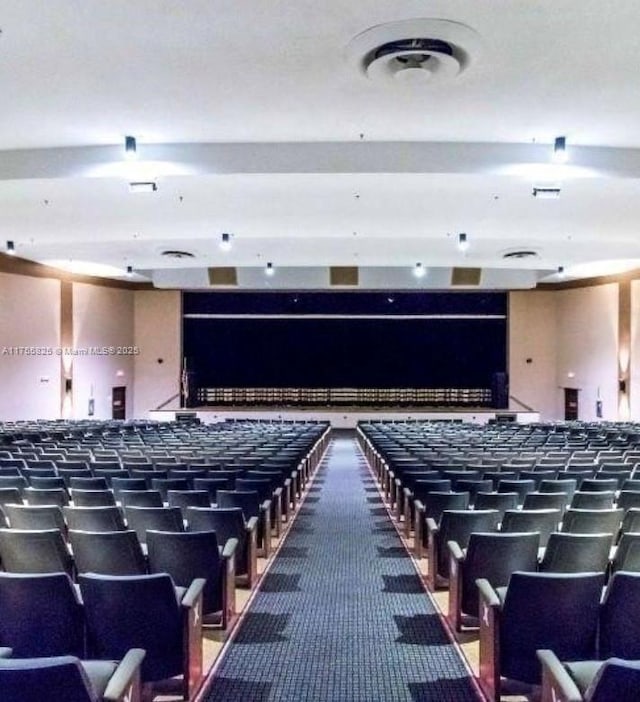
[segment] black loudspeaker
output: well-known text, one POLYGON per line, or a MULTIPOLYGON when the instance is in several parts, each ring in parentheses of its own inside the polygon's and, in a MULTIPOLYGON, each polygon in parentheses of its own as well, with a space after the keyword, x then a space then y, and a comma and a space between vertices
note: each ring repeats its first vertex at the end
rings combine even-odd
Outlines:
POLYGON ((492 377, 492 404, 495 409, 504 409, 508 408, 509 404, 508 375, 504 372, 495 372, 492 377))

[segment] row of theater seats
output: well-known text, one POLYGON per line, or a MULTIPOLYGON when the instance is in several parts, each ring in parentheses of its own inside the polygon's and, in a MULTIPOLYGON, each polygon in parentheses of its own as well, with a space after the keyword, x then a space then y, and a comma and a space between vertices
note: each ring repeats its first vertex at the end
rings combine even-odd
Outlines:
MULTIPOLYGON (((519 464, 517 450, 497 456, 489 446, 502 431, 498 428, 395 425, 360 425, 359 439, 389 507, 407 538, 412 537, 417 558, 427 557, 427 585, 432 589, 448 587, 448 618, 455 631, 479 632, 480 681, 488 698, 498 700, 512 680, 543 686, 542 699, 546 701, 630 701, 640 699, 640 643, 640 625, 630 625, 640 614, 640 483, 634 480, 636 449, 602 447, 588 459, 592 464, 581 474, 567 476, 568 466, 548 467, 531 463, 531 456, 519 464), (425 436, 432 440, 439 456, 434 463, 420 463, 414 452, 433 456, 425 436), (609 468, 610 456, 598 464, 598 452, 618 451, 618 466, 609 468), (465 454, 471 442, 483 458, 465 454), (483 431, 487 431, 487 446, 479 448, 483 431), (444 452, 452 455, 450 464, 442 460, 444 452), (421 436, 418 449, 413 445, 417 435, 421 436), (480 465, 491 456, 495 462, 480 465)), ((504 436, 540 437, 541 427, 510 428, 504 436)))
MULTIPOLYGON (((243 423, 215 430, 175 428, 175 432, 159 425, 146 430, 145 441, 160 433, 166 451, 167 433, 173 447, 176 435, 193 449, 199 435, 211 445, 215 436, 224 437, 224 445, 243 444, 242 459, 251 458, 246 446, 265 445, 260 439, 263 430, 272 445, 277 437, 282 470, 263 471, 264 479, 248 477, 249 466, 236 467, 233 475, 210 476, 224 471, 201 464, 160 467, 145 455, 144 475, 132 475, 119 461, 112 474, 99 474, 93 452, 87 466, 73 470, 89 470, 91 475, 65 475, 57 463, 54 475, 30 475, 23 466, 3 477, 17 484, 0 488, 5 497, 0 504, 5 525, 0 531, 0 648, 0 699, 7 702, 104 700, 139 700, 140 689, 156 691, 158 685, 191 699, 202 679, 202 626, 226 629, 235 613, 235 587, 255 585, 257 552, 267 555, 276 530, 271 521, 272 512, 281 523, 296 505, 298 495, 317 466, 327 443, 328 426, 307 424, 278 426, 243 423), (39 478, 59 481, 54 485, 37 487, 39 478), (243 491, 243 480, 265 483, 243 491), (286 460, 281 453, 294 446, 286 460), (122 661, 118 668, 105 660, 122 661), (185 474, 169 476, 169 469, 185 474), (96 664, 86 658, 105 659, 96 664)), ((255 473, 264 467, 265 454, 258 461, 250 461, 255 473)), ((34 444, 33 433, 27 442, 20 438, 20 446, 34 444)), ((12 458, 20 452, 11 444, 12 458)))

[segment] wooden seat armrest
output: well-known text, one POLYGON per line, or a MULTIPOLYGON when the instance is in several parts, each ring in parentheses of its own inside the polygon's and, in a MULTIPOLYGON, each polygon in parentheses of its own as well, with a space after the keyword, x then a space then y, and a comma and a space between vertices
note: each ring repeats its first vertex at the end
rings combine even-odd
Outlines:
POLYGON ((439 528, 434 519, 428 516, 425 521, 428 533, 430 536, 439 533, 439 528))
POLYGON ((114 673, 111 677, 108 683, 102 698, 106 702, 139 702, 141 698, 140 677, 140 667, 146 654, 145 650, 139 649, 130 649, 119 663, 114 673))
POLYGON ((233 559, 235 553, 238 546, 238 539, 234 538, 229 538, 225 544, 222 553, 222 559, 233 559))
POLYGON ((246 531, 249 533, 254 532, 257 530, 258 522, 258 518, 254 516, 249 519, 246 524, 246 531))
POLYGON ((542 666, 542 693, 541 702, 582 702, 583 699, 579 689, 569 674, 564 666, 552 651, 544 649, 537 651, 537 656, 542 666))
POLYGON ((500 638, 500 615, 501 607, 498 595, 486 579, 477 579, 476 583, 479 593, 479 624, 480 628, 479 637, 479 666, 480 672, 479 681, 487 698, 492 701, 499 702, 501 693, 500 638))
POLYGON ((459 562, 464 560, 465 556, 464 552, 456 541, 448 541, 447 544, 451 556, 455 561, 459 562))
POLYGON ((204 578, 196 578, 192 582, 181 602, 183 613, 183 644, 184 648, 183 687, 183 695, 185 699, 192 699, 200 685, 202 679, 203 657, 202 625, 203 607, 203 592, 206 582, 204 578))

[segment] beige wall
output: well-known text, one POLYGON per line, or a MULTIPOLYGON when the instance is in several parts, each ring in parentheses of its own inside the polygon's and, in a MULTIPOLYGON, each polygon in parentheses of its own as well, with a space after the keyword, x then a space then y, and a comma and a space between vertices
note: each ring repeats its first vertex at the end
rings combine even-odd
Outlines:
MULTIPOLYGON (((603 419, 614 420, 618 418, 618 284, 596 286, 559 291, 526 291, 510 293, 509 358, 510 394, 540 412, 542 420, 556 420, 564 418, 564 398, 563 387, 579 388, 579 418, 583 420, 596 420, 596 401, 599 395, 603 405, 603 419)), ((512 400, 511 408, 518 409, 512 400)))
POLYGON ((132 291, 86 284, 73 283, 73 313, 74 347, 76 351, 90 350, 86 355, 77 354, 72 357, 73 367, 73 418, 84 418, 88 417, 88 400, 93 396, 95 403, 94 419, 111 419, 111 395, 113 386, 126 386, 126 400, 127 418, 133 417, 134 389, 133 377, 134 367, 134 354, 129 352, 134 346, 134 295, 132 291), (96 353, 90 349, 113 349, 107 353, 96 353))
MULTIPOLYGON (((551 421, 557 418, 557 398, 556 367, 557 363, 556 328, 556 293, 548 291, 518 291, 509 294, 509 386, 510 396, 539 412, 541 420, 551 421)), ((519 405, 512 398, 509 405, 513 409, 519 409, 519 405)))
POLYGON ((56 280, 36 278, 0 273, 0 420, 37 419, 51 419, 59 417, 61 398, 61 368, 60 357, 57 353, 60 343, 60 282, 56 280), (25 347, 37 347, 45 352, 38 355, 8 352, 10 346, 25 347))
MULTIPOLYGON (((558 352, 556 377, 558 386, 579 388, 579 419, 588 421, 596 419, 596 401, 599 394, 603 404, 603 419, 615 421, 618 417, 618 284, 608 284, 600 286, 560 291, 556 293, 557 297, 556 335, 558 352)), ((563 395, 558 396, 558 411, 561 415, 563 408, 563 395)))
MULTIPOLYGON (((136 417, 146 417, 148 412, 165 402, 179 391, 179 382, 181 367, 181 297, 179 291, 136 291, 134 295, 134 340, 140 351, 134 361, 135 393, 134 413, 136 417)), ((174 401, 170 406, 176 406, 174 401)))

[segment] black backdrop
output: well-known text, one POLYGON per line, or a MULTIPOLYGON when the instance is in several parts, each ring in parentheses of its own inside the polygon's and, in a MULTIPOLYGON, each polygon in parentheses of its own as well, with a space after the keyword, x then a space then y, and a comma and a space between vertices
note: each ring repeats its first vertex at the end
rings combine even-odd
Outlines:
POLYGON ((233 293, 185 293, 183 297, 183 353, 199 387, 452 388, 491 388, 493 374, 506 371, 506 296, 500 293, 482 294, 456 293, 396 293, 383 295, 370 293, 269 293, 265 294, 233 293))

